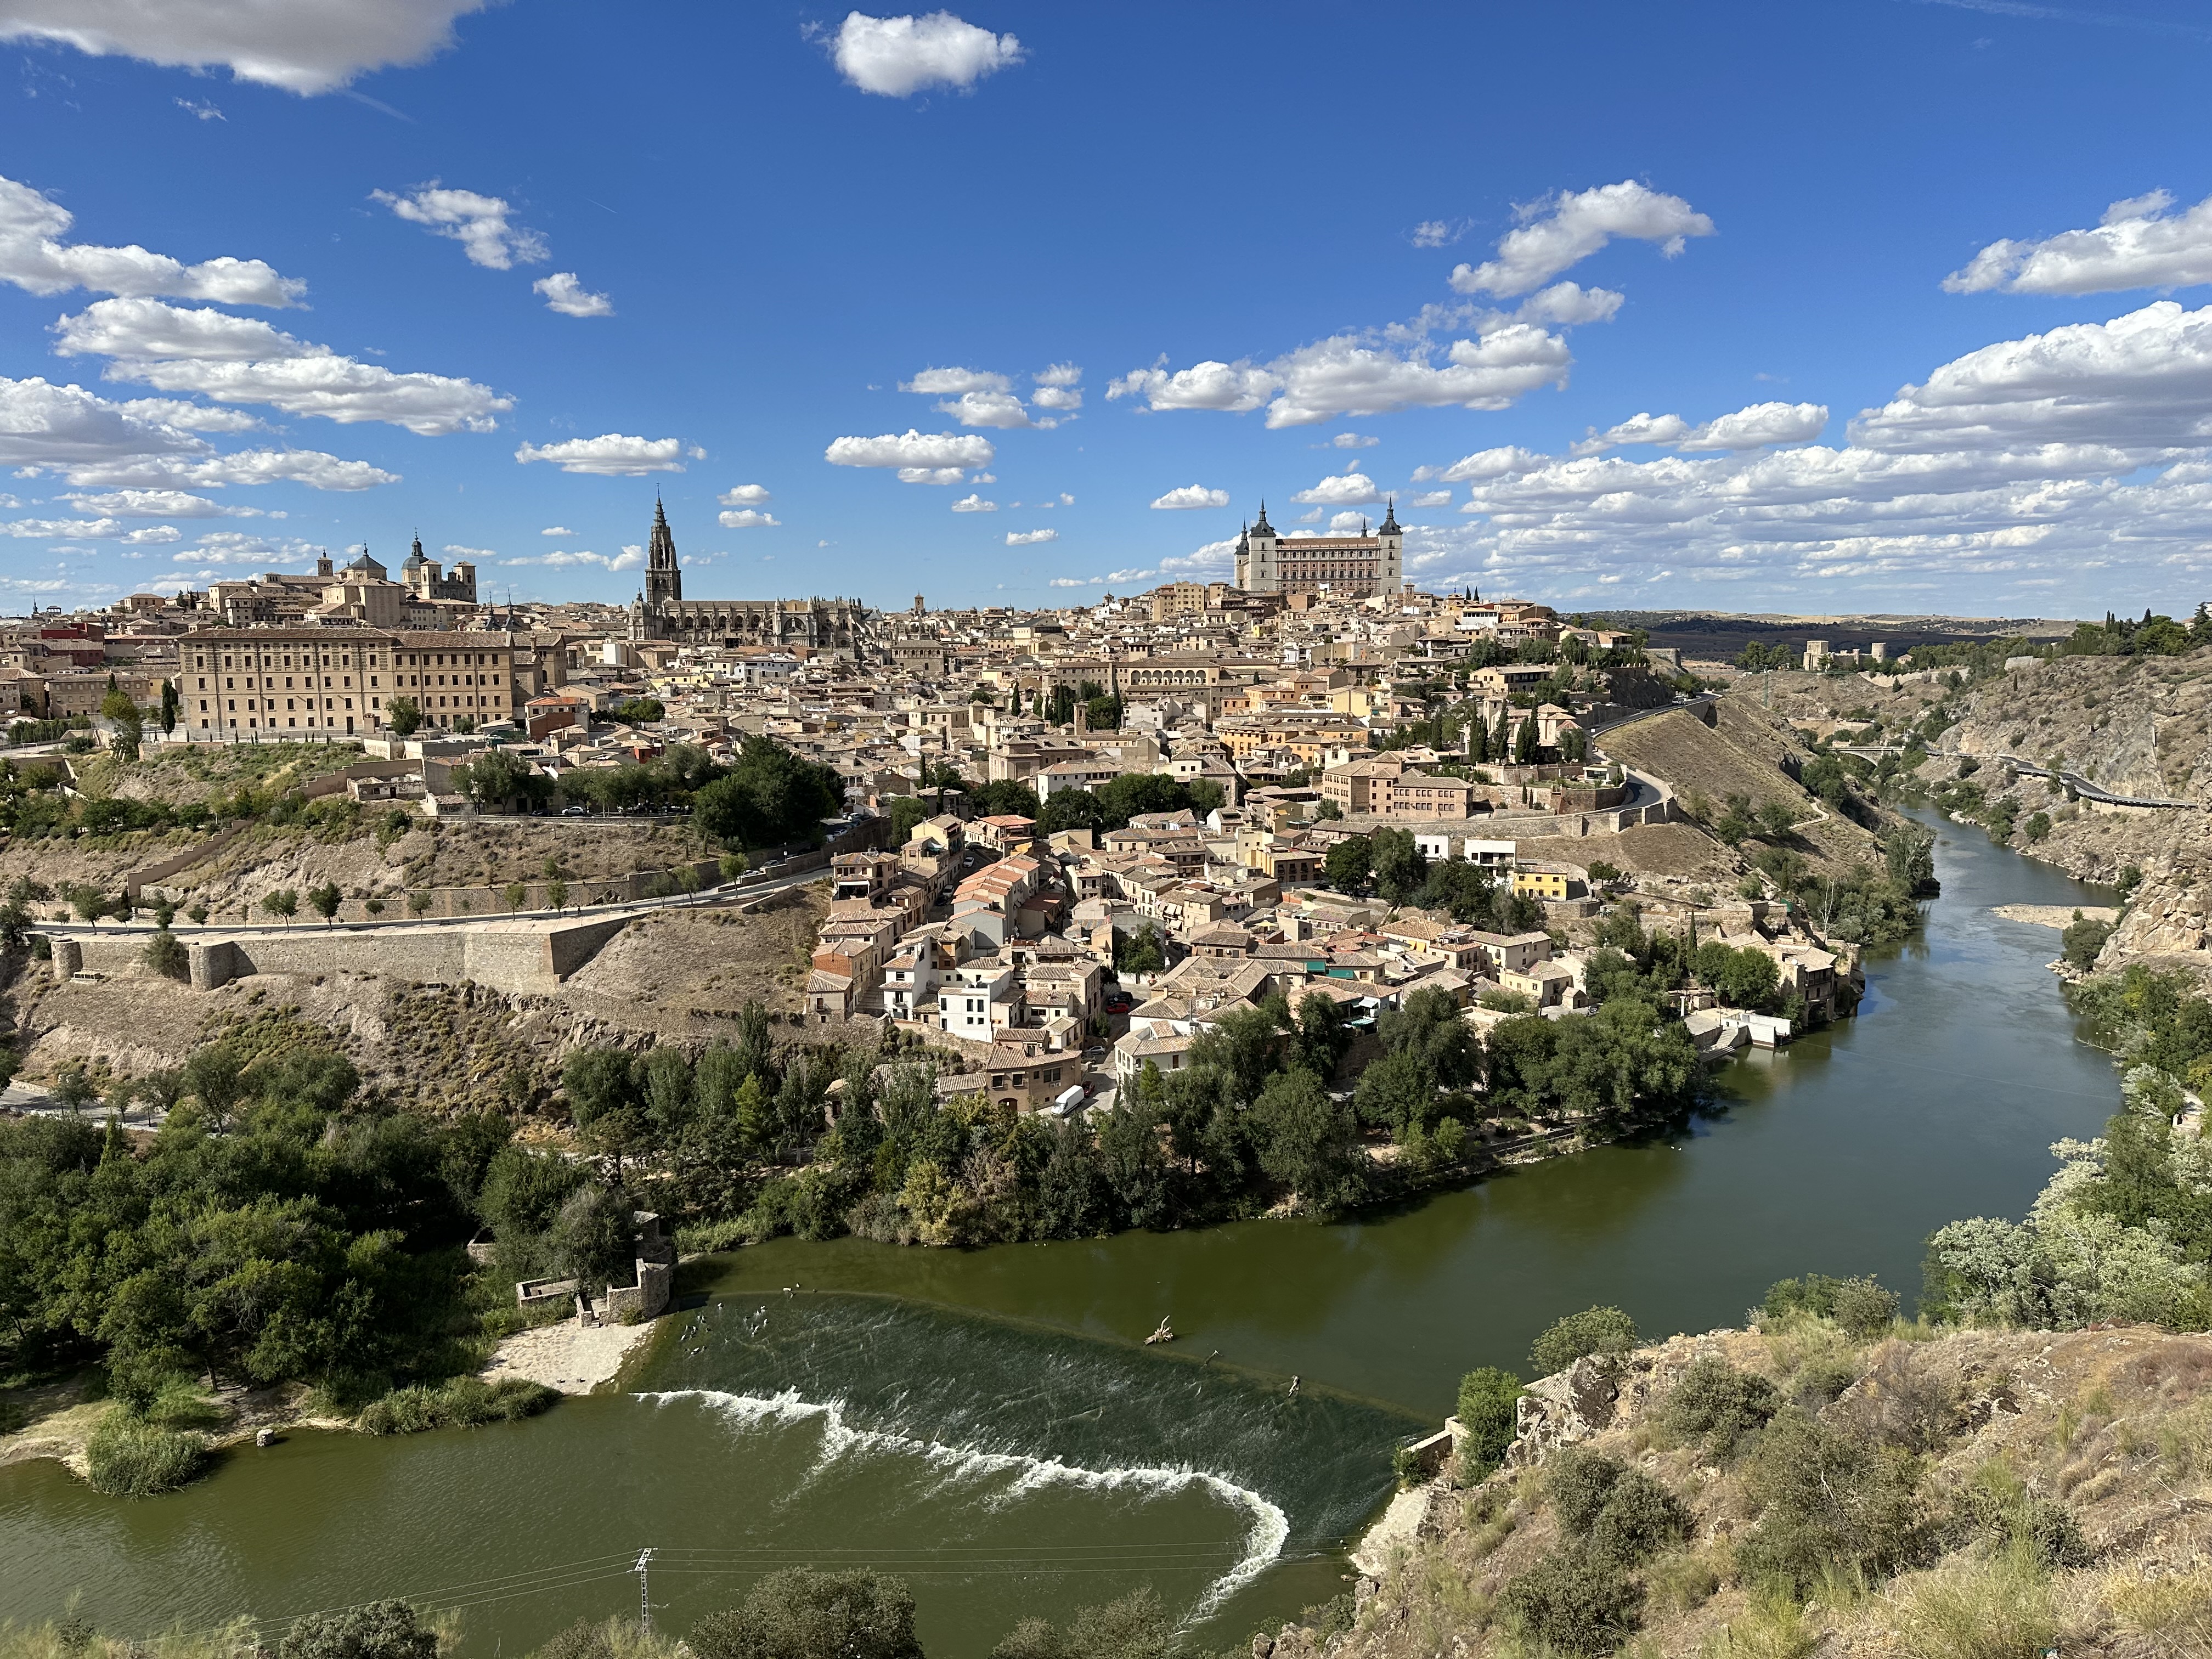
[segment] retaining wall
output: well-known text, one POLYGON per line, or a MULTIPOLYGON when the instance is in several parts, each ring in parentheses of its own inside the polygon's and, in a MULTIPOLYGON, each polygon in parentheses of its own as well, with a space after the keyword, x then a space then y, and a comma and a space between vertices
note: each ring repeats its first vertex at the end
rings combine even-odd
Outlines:
MULTIPOLYGON (((472 927, 343 929, 305 923, 288 933, 192 938, 185 942, 191 983, 194 989, 212 990, 234 979, 255 973, 304 976, 343 973, 384 975, 419 983, 453 984, 468 981, 509 993, 549 994, 633 919, 618 915, 562 922, 503 921, 472 927)), ((53 970, 58 980, 82 970, 120 977, 151 975, 143 957, 149 933, 120 931, 112 935, 53 939, 53 970)))

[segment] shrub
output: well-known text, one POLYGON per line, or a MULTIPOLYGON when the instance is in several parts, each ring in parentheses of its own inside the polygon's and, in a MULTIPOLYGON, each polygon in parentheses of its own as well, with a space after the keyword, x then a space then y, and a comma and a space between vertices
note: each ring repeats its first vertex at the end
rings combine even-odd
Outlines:
POLYGON ((1631 1568, 1688 1537, 1692 1520, 1686 1507, 1665 1486, 1640 1471, 1629 1469, 1617 1480, 1589 1530, 1590 1545, 1600 1555, 1631 1568))
POLYGON ((447 1427, 475 1427, 498 1421, 512 1421, 544 1411, 561 1396, 556 1389, 521 1377, 504 1377, 489 1383, 472 1376, 461 1376, 435 1386, 419 1385, 394 1390, 363 1408, 355 1425, 363 1432, 378 1436, 419 1432, 447 1427))
POLYGON ((1618 1566, 1583 1548, 1570 1547, 1553 1552, 1505 1586, 1499 1597, 1498 1613, 1509 1628, 1529 1644, 1547 1646, 1558 1654, 1586 1659, 1612 1653, 1633 1632, 1638 1624, 1642 1593, 1618 1566))
POLYGON ((1558 1515, 1563 1529, 1577 1538, 1587 1537, 1618 1480, 1626 1473, 1626 1465, 1616 1459, 1584 1448, 1571 1447, 1561 1449, 1552 1460, 1547 1474, 1546 1492, 1558 1515))
POLYGON ((435 1632, 421 1623, 414 1609, 404 1601, 388 1599, 341 1611, 305 1614, 295 1620, 277 1650, 281 1659, 437 1659, 438 1642, 435 1632))
POLYGON ((1869 1340, 1886 1332, 1897 1316, 1900 1299, 1869 1276, 1844 1279, 1815 1273, 1798 1279, 1784 1279, 1771 1285, 1762 1302, 1762 1310, 1770 1317, 1784 1318, 1796 1312, 1832 1319, 1856 1340, 1869 1340))
POLYGON ((2062 932, 2062 952, 2063 959, 2069 966, 2085 973, 2093 968, 2112 931, 2107 924, 2100 920, 2087 919, 2071 923, 2062 932))
POLYGON ((175 1431, 217 1428, 228 1420, 228 1412, 188 1378, 174 1377, 161 1387, 143 1414, 147 1422, 156 1427, 175 1431))
POLYGON ((1638 1334, 1634 1321, 1620 1308, 1595 1307, 1561 1318, 1547 1329, 1532 1346, 1530 1358, 1534 1372, 1540 1377, 1565 1370, 1577 1360, 1591 1355, 1624 1353, 1637 1346, 1638 1334))
POLYGON ((189 975, 189 956, 185 946, 169 931, 163 929, 155 933, 144 949, 143 958, 148 967, 157 975, 176 980, 185 980, 189 975))
POLYGON ((1807 1595, 1832 1571, 1883 1577, 1922 1558, 1931 1539, 1917 1502, 1917 1466, 1911 1455, 1786 1409, 1762 1433, 1747 1463, 1747 1486, 1765 1512, 1737 1550, 1738 1571, 1747 1583, 1772 1583, 1807 1595))
POLYGON ((2013 1550, 1988 1559, 1968 1562, 1917 1585, 1898 1613, 1898 1626, 1906 1652, 1917 1659, 2029 1659, 2056 1649, 2060 1624, 2051 1583, 2025 1553, 2013 1550))
POLYGON ((1462 1479, 1471 1485, 1500 1467, 1515 1436, 1516 1406, 1522 1391, 1518 1378, 1508 1370, 1486 1365, 1467 1374, 1461 1382, 1457 1401, 1457 1416, 1467 1434, 1459 1449, 1462 1479))
POLYGON ((1716 1463, 1734 1462, 1753 1437, 1770 1422, 1783 1404, 1778 1391, 1765 1377, 1737 1370, 1719 1357, 1708 1355, 1693 1362, 1668 1395, 1658 1413, 1657 1425, 1662 1436, 1677 1443, 1698 1443, 1716 1463))
POLYGON ((120 1408, 110 1411, 86 1444, 89 1482, 96 1492, 112 1496, 141 1498, 173 1490, 189 1482, 202 1468, 208 1456, 206 1441, 198 1434, 173 1431, 135 1419, 120 1408))
POLYGON ((706 1618, 692 1632, 689 1644, 700 1659, 814 1659, 814 1656, 836 1656, 837 1659, 922 1659, 922 1650, 915 1631, 915 1601, 902 1581, 864 1569, 823 1573, 793 1567, 769 1574, 753 1584, 738 1607, 706 1618))

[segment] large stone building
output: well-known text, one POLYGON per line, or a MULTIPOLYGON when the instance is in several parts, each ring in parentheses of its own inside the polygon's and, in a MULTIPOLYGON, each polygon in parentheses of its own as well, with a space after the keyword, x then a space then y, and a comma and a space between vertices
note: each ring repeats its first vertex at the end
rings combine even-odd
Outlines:
POLYGON ((517 655, 531 656, 529 642, 506 633, 455 633, 309 625, 196 631, 179 641, 180 722, 186 738, 220 740, 263 733, 365 734, 386 723, 392 701, 408 698, 419 708, 426 728, 507 719, 518 714, 529 689, 516 684, 517 655))
POLYGON ((1395 501, 1386 506, 1386 517, 1372 533, 1356 536, 1279 536, 1267 520, 1263 501, 1258 519, 1241 533, 1236 553, 1235 574, 1238 589, 1263 594, 1326 594, 1331 598, 1359 599, 1401 591, 1403 534, 1395 518, 1395 501))
POLYGON ((684 600, 680 565, 663 506, 658 501, 648 546, 645 584, 630 607, 629 635, 633 641, 667 641, 687 644, 809 651, 857 658, 877 617, 859 599, 816 598, 802 600, 684 600))

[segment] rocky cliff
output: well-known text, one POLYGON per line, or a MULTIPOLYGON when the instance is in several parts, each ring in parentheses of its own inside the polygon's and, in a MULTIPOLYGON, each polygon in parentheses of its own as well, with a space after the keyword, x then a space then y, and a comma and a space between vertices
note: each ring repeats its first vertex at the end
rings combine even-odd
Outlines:
POLYGON ((1914 1656, 1916 1659, 2030 1659, 2047 1650, 2132 1659, 2212 1653, 2212 1340, 2141 1327, 2068 1333, 1968 1331, 1936 1336, 1905 1325, 1869 1341, 1802 1314, 1758 1328, 1680 1337, 1624 1356, 1590 1358, 1529 1390, 1505 1467, 1471 1484, 1448 1470, 1423 1490, 1419 1527, 1358 1584, 1355 1610, 1329 1608, 1253 1645, 1261 1659, 1413 1659, 1413 1656, 1637 1653, 1640 1656, 1914 1656))

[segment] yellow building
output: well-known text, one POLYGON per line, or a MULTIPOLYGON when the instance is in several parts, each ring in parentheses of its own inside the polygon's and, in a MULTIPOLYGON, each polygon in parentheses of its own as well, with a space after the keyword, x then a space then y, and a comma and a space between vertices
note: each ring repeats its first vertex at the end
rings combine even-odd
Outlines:
POLYGON ((1563 872, 1544 870, 1516 870, 1512 878, 1512 891, 1516 895, 1525 895, 1548 901, 1563 901, 1568 897, 1569 878, 1563 872))

